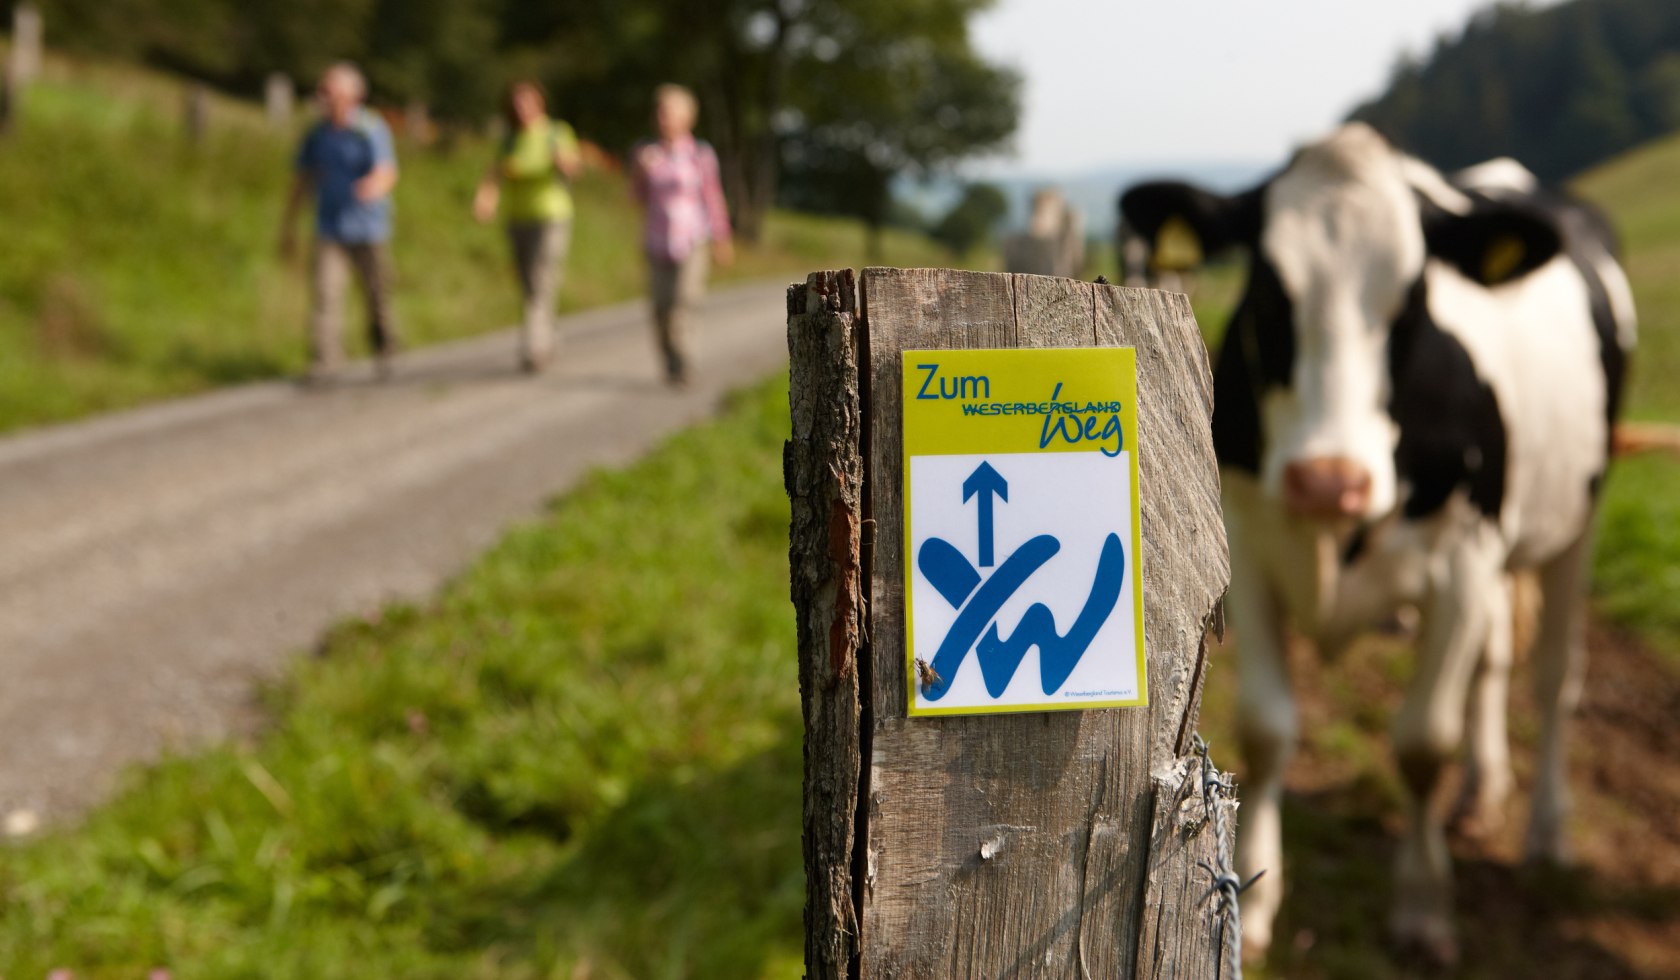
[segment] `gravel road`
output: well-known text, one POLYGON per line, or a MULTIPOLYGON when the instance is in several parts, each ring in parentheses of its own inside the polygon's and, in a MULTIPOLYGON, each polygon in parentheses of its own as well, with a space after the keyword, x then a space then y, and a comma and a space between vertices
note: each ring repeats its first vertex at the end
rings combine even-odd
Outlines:
POLYGON ((339 619, 370 612, 388 601, 423 599, 493 541, 507 523, 528 516, 591 468, 633 460, 661 436, 710 415, 724 390, 766 376, 785 362, 783 289, 762 284, 717 290, 702 304, 695 322, 696 381, 683 391, 668 390, 658 379, 645 306, 633 303, 566 317, 559 363, 541 378, 517 373, 513 336, 505 333, 406 354, 393 381, 376 384, 364 368, 329 390, 305 390, 284 381, 252 385, 0 440, 0 814, 9 833, 73 816, 113 791, 123 767, 252 726, 252 689, 339 619))

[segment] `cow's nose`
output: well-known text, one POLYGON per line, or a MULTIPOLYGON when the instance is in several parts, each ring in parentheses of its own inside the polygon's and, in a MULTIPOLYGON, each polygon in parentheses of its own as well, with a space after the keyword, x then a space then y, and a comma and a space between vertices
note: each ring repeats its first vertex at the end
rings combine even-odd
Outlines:
POLYGON ((1291 462, 1284 468, 1283 487, 1286 506, 1296 514, 1315 517, 1350 517, 1364 514, 1370 502, 1372 479, 1368 470, 1356 461, 1340 457, 1326 457, 1291 462))

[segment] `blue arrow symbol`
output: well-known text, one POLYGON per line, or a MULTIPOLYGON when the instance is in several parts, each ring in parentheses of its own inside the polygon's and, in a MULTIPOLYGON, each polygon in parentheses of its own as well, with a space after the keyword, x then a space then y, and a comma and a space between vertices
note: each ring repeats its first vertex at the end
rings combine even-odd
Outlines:
POLYGON ((992 567, 994 563, 993 508, 993 494, 1007 502, 1007 482, 988 462, 983 461, 963 484, 964 503, 978 494, 979 567, 992 567))

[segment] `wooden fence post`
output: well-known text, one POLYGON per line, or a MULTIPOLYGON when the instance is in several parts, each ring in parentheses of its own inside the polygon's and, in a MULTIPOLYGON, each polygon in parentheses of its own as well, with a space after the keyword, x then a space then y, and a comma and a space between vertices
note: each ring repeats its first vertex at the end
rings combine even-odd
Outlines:
POLYGON ((265 115, 271 128, 286 130, 292 125, 295 108, 295 87, 290 76, 283 72, 275 71, 265 76, 264 89, 265 115))
POLYGON ((13 78, 9 63, 0 64, 0 138, 9 134, 19 110, 23 91, 13 78))
POLYGON ((43 30, 41 16, 33 4, 23 2, 13 8, 11 41, 6 56, 0 64, 0 135, 5 135, 15 123, 23 101, 26 88, 40 73, 42 57, 42 40, 43 30))
POLYGON ((816 274, 788 291, 792 432, 783 463, 792 506, 790 554, 805 722, 806 967, 809 978, 1214 977, 1235 970, 1236 928, 1221 928, 1210 868, 1228 869, 1235 802, 1208 786, 1192 747, 1208 642, 1229 573, 1210 433, 1211 381, 1204 348, 1183 296, 1035 276, 875 268, 816 274), (1135 348, 1147 707, 1025 714, 910 718, 907 713, 901 351, 1120 346, 1135 348))
POLYGON ((403 112, 403 133, 407 140, 418 145, 429 145, 432 140, 432 127, 428 104, 424 101, 415 99, 408 102, 403 112))
POLYGON ((21 87, 33 82, 39 75, 41 69, 43 41, 43 24, 40 12, 32 3, 24 2, 13 8, 10 62, 11 82, 21 87))
POLYGON ((183 92, 183 132, 189 145, 198 146, 204 142, 210 127, 210 100, 208 88, 203 82, 193 81, 187 83, 183 92))

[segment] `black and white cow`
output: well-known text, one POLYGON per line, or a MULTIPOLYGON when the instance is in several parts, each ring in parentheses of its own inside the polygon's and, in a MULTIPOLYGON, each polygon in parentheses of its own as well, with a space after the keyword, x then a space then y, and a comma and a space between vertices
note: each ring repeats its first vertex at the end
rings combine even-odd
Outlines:
POLYGON ((1279 806, 1283 772, 1298 739, 1298 721, 1285 658, 1285 626, 1330 646, 1409 607, 1419 612, 1415 670, 1393 730, 1399 765, 1410 796, 1409 827, 1397 858, 1397 897, 1390 926, 1397 940, 1443 959, 1455 958, 1450 866, 1441 818, 1429 801, 1469 727, 1468 806, 1491 821, 1511 786, 1504 715, 1513 626, 1513 574, 1532 572, 1541 592, 1534 655, 1543 731, 1527 844, 1531 857, 1560 858, 1564 848, 1566 724, 1578 695, 1584 659, 1583 592, 1592 518, 1635 326, 1632 299, 1606 223, 1584 204, 1539 190, 1530 174, 1512 161, 1497 161, 1449 179, 1395 149, 1369 127, 1351 123, 1299 151, 1282 171, 1248 193, 1222 197, 1179 183, 1150 183, 1127 190, 1120 205, 1129 226, 1147 239, 1190 239, 1201 255, 1242 247, 1250 256, 1247 286, 1216 358, 1213 426, 1232 561, 1227 609, 1238 647, 1241 734, 1247 766, 1238 847, 1243 876, 1268 870, 1243 902, 1245 946, 1263 952, 1283 893, 1279 806))

